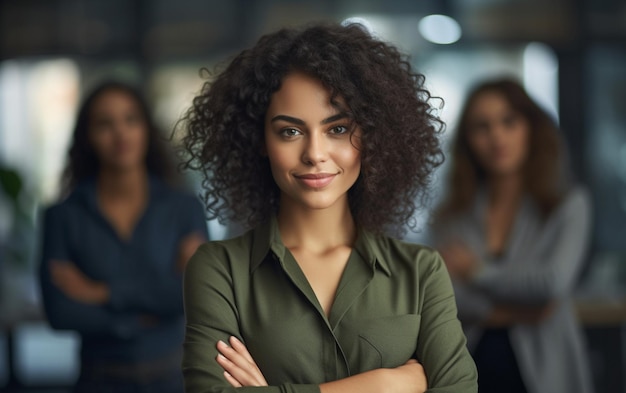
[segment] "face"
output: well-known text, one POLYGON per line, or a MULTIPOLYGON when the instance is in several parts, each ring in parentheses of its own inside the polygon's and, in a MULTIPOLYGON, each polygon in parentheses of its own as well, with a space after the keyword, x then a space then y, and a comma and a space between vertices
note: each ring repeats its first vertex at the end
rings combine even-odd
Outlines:
POLYGON ((89 140, 99 160, 101 167, 114 170, 128 170, 144 165, 147 146, 148 131, 146 122, 139 105, 132 96, 120 90, 108 90, 97 97, 92 106, 90 114, 89 131, 89 140))
POLYGON ((469 111, 467 137, 469 146, 480 164, 488 174, 497 176, 502 175, 507 175, 520 172, 526 160, 529 141, 529 125, 526 119, 519 113, 515 112, 502 94, 495 92, 485 92, 479 94, 471 105, 469 111))
POLYGON ((346 113, 332 106, 330 102, 330 92, 318 80, 303 73, 294 72, 285 77, 279 90, 273 94, 265 119, 265 149, 271 168, 273 177, 281 191, 281 204, 291 202, 312 209, 324 209, 339 203, 347 203, 347 192, 359 176, 361 164, 358 143, 360 132, 358 128, 350 135, 350 120, 346 113))

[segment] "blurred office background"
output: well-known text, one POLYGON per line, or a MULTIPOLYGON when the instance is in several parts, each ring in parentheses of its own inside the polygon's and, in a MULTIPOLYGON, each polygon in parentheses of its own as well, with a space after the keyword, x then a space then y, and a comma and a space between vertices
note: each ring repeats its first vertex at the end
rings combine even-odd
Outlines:
MULTIPOLYGON (((59 182, 75 114, 82 92, 103 79, 119 79, 139 85, 148 97, 161 127, 168 134, 201 85, 200 67, 211 68, 252 43, 264 32, 312 21, 360 21, 375 34, 410 53, 415 68, 426 75, 426 85, 446 102, 440 114, 448 124, 444 144, 454 132, 456 117, 468 88, 483 78, 506 75, 518 77, 532 95, 557 119, 564 133, 575 174, 593 193, 595 219, 592 246, 579 288, 579 312, 590 346, 597 392, 626 392, 626 159, 626 2, 622 0, 125 0, 0 0, 0 279, 0 391, 64 392, 77 376, 78 337, 70 332, 51 332, 43 319, 35 274, 38 246, 37 211, 59 198, 59 182)), ((209 223, 212 238, 227 236, 223 227, 213 222, 209 223)), ((408 234, 410 240, 421 241, 424 232, 408 234)), ((437 177, 440 182, 446 171, 444 166, 437 177)), ((427 212, 417 219, 426 220, 427 212)))

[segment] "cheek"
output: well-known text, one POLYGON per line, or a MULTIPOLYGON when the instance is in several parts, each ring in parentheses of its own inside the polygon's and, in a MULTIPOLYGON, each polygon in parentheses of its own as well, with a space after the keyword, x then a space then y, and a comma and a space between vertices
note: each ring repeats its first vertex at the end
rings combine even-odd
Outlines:
POLYGON ((134 144, 138 149, 142 151, 146 151, 148 147, 149 141, 149 137, 147 128, 143 126, 139 126, 132 129, 131 136, 132 140, 134 144))
POLYGON ((270 162, 270 165, 275 176, 281 172, 287 171, 293 167, 298 160, 297 152, 293 151, 296 150, 287 146, 278 146, 270 145, 265 148, 265 151, 270 162))
POLYGON ((113 148, 113 138, 110 132, 102 131, 97 132, 91 132, 88 138, 88 142, 96 153, 96 155, 101 156, 105 155, 107 152, 113 148))
POLYGON ((358 149, 358 145, 354 145, 348 141, 344 141, 346 142, 336 147, 334 157, 338 164, 346 169, 355 170, 359 170, 361 165, 361 155, 358 149))
POLYGON ((516 152, 516 156, 522 159, 526 157, 529 149, 529 142, 530 134, 527 128, 523 127, 516 130, 514 136, 511 141, 516 152))
POLYGON ((361 161, 360 152, 354 149, 351 151, 346 153, 344 159, 346 163, 352 170, 356 171, 360 171, 361 163, 361 161))
POLYGON ((486 135, 480 134, 469 135, 467 141, 470 149, 476 157, 480 160, 484 160, 489 153, 489 147, 490 143, 489 139, 486 135))

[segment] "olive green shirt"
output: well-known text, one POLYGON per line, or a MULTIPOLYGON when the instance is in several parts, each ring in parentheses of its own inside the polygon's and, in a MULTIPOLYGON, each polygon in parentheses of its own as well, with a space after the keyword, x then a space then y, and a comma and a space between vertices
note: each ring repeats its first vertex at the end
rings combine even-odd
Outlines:
POLYGON ((202 244, 187 266, 184 283, 186 326, 183 366, 186 393, 213 392, 319 392, 319 384, 347 377, 377 368, 395 368, 414 358, 422 364, 426 373, 430 392, 456 392, 469 393, 477 391, 477 374, 475 366, 466 348, 466 341, 459 322, 453 292, 445 266, 437 253, 427 248, 359 230, 357 239, 338 287, 330 315, 326 316, 299 265, 281 240, 276 220, 272 220, 236 239, 202 244), (259 388, 232 388, 223 376, 223 370, 216 361, 218 339, 227 342, 232 334, 244 342, 270 386, 259 388))

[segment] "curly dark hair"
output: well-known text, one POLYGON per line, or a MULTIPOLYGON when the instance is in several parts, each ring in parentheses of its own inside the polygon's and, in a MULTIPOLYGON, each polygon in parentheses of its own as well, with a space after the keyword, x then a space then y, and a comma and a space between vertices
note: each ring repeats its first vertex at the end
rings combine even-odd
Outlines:
POLYGON ((413 217, 415 210, 423 204, 428 193, 432 172, 444 161, 438 137, 444 126, 435 113, 431 94, 424 86, 424 76, 412 70, 408 57, 389 44, 373 38, 361 25, 316 24, 300 29, 284 29, 261 37, 255 46, 240 53, 211 81, 207 81, 183 119, 183 148, 187 156, 184 168, 203 172, 204 198, 209 215, 223 221, 230 219, 242 220, 253 226, 266 219, 278 209, 280 191, 272 178, 268 158, 261 154, 264 138, 264 121, 272 94, 278 90, 285 75, 296 70, 315 77, 330 90, 332 104, 338 107, 336 97, 341 97, 352 120, 362 131, 360 150, 362 163, 360 176, 349 192, 350 207, 357 224, 375 232, 402 230, 405 225, 414 226, 413 217))
POLYGON ((485 93, 495 92, 505 99, 513 110, 525 118, 529 125, 530 131, 529 153, 523 169, 524 173, 525 190, 533 199, 545 218, 559 205, 571 181, 567 168, 567 160, 557 126, 551 117, 533 100, 516 80, 509 77, 481 82, 469 94, 461 114, 452 150, 452 167, 450 172, 448 197, 438 209, 437 216, 442 219, 458 214, 469 208, 480 186, 487 180, 485 171, 472 152, 468 142, 469 122, 470 112, 477 98, 485 93))
POLYGON ((68 195, 74 188, 79 183, 98 174, 99 168, 98 158, 89 141, 89 130, 93 105, 102 94, 111 91, 120 91, 132 98, 137 104, 148 129, 148 147, 146 157, 146 164, 148 172, 175 186, 178 182, 176 167, 167 151, 164 138, 159 131, 151 117, 146 101, 137 89, 130 85, 119 81, 105 81, 96 86, 84 99, 78 113, 73 132, 71 145, 68 155, 68 162, 63 174, 62 186, 64 195, 68 195))

